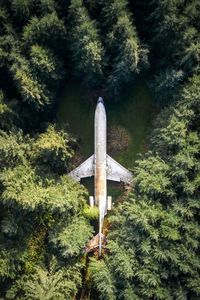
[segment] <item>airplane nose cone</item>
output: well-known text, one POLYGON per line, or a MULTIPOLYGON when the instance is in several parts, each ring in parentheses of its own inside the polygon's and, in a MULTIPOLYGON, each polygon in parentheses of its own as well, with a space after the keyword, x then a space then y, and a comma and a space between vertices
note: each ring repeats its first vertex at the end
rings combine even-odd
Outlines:
POLYGON ((101 103, 104 104, 103 98, 101 97, 99 97, 97 104, 101 103))

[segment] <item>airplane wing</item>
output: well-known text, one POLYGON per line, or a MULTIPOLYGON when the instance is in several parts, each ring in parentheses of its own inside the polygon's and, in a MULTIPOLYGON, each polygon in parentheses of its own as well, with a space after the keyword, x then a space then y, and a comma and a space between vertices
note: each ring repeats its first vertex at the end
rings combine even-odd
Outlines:
POLYGON ((107 178, 108 180, 117 181, 119 182, 122 181, 126 183, 130 183, 132 179, 132 175, 130 171, 129 171, 108 155, 107 156, 107 178))
POLYGON ((69 173, 68 175, 74 178, 75 180, 80 181, 81 177, 82 178, 94 176, 94 155, 93 155, 90 157, 81 164, 76 168, 69 173))

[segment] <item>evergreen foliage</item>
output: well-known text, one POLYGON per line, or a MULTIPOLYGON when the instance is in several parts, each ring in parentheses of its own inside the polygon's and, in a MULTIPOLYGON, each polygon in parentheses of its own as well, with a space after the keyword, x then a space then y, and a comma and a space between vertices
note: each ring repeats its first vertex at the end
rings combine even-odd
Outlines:
POLYGON ((15 101, 11 100, 8 104, 6 100, 4 94, 1 89, 0 92, 0 128, 6 130, 12 129, 13 124, 14 119, 16 123, 17 120, 16 120, 18 116, 17 116, 16 112, 14 112, 15 101))
POLYGON ((199 17, 200 17, 198 1, 194 0, 187 3, 183 1, 150 1, 151 14, 148 17, 152 28, 151 41, 150 41, 156 55, 156 61, 155 65, 157 70, 158 76, 155 84, 160 86, 160 87, 156 96, 165 104, 175 97, 179 92, 179 83, 184 80, 180 78, 181 72, 186 79, 194 74, 199 74, 199 17), (172 85, 168 86, 171 81, 172 85), (163 94, 165 95, 163 99, 163 94))
POLYGON ((62 79, 63 77, 63 73, 62 66, 61 62, 57 59, 51 51, 42 47, 37 45, 33 45, 31 48, 30 53, 30 58, 33 72, 34 72, 37 78, 41 81, 43 80, 47 86, 52 87, 52 94, 56 89, 56 85, 57 81, 62 79))
POLYGON ((66 220, 62 220, 57 224, 56 225, 50 234, 50 240, 54 246, 55 248, 60 249, 60 252, 61 256, 68 259, 74 256, 80 255, 84 248, 87 242, 92 235, 92 232, 90 227, 89 227, 87 222, 80 216, 77 217, 79 218, 70 219, 67 223, 66 220), (76 231, 76 235, 74 234, 76 231))
POLYGON ((108 300, 114 300, 115 298, 115 292, 114 294, 115 289, 113 284, 111 275, 108 270, 104 261, 98 261, 94 259, 91 259, 89 267, 89 273, 94 286, 99 295, 99 299, 101 300, 105 299, 108 300))
POLYGON ((139 73, 142 65, 146 65, 146 67, 148 63, 147 56, 147 49, 143 48, 140 44, 135 28, 132 23, 130 14, 127 7, 128 4, 126 0, 118 0, 116 1, 103 1, 102 15, 103 23, 105 27, 104 29, 107 32, 105 40, 106 49, 108 58, 108 62, 107 62, 109 70, 108 79, 108 89, 112 95, 118 96, 123 87, 133 79, 135 75, 139 73))
POLYGON ((64 267, 58 270, 58 265, 54 257, 53 257, 48 270, 41 267, 36 267, 33 274, 26 275, 19 279, 13 287, 6 293, 7 299, 16 299, 16 297, 20 297, 20 299, 31 299, 45 300, 60 299, 58 300, 67 299, 72 299, 75 295, 77 291, 77 286, 80 286, 81 282, 81 276, 80 272, 76 272, 80 267, 77 265, 68 269, 64 267))
POLYGON ((198 0, 184 1, 153 0, 149 1, 105 0, 73 0, 69 1, 59 0, 0 0, 0 279, 0 299, 76 299, 81 294, 80 289, 87 281, 88 295, 96 299, 121 300, 183 299, 196 300, 200 298, 200 160, 200 35, 200 8, 198 0), (108 218, 109 232, 104 256, 100 259, 94 256, 87 259, 84 250, 94 231, 92 224, 96 226, 98 208, 90 209, 86 202, 88 196, 85 189, 66 175, 73 166, 73 157, 77 146, 75 140, 64 127, 60 128, 56 123, 56 102, 63 80, 74 78, 86 85, 92 95, 99 91, 119 100, 121 93, 150 65, 148 80, 157 102, 162 109, 156 121, 147 153, 138 160, 133 168, 134 177, 133 186, 115 206, 108 218))
POLYGON ((51 96, 45 84, 42 84, 33 73, 31 70, 30 63, 26 59, 21 56, 15 56, 15 63, 12 65, 11 70, 13 77, 15 83, 19 93, 23 101, 27 102, 31 105, 37 109, 38 109, 43 106, 50 103, 52 101, 51 96))
POLYGON ((55 12, 57 9, 57 4, 55 0, 40 0, 39 3, 39 8, 42 15, 46 15, 46 14, 55 12))
POLYGON ((35 141, 33 145, 33 160, 38 163, 42 164, 51 170, 51 172, 55 172, 62 173, 66 172, 69 168, 69 160, 73 155, 74 153, 71 146, 76 142, 72 139, 67 132, 62 129, 60 130, 56 129, 56 127, 52 125, 49 125, 44 133, 41 133, 35 141))
POLYGON ((45 14, 45 16, 41 18, 35 17, 31 18, 29 22, 24 28, 23 33, 23 38, 26 46, 27 45, 31 45, 38 44, 42 46, 46 46, 48 48, 52 50, 56 53, 63 53, 64 49, 65 49, 66 39, 66 29, 64 23, 61 19, 58 18, 57 14, 54 12, 49 14, 45 14))
POLYGON ((13 0, 11 6, 12 11, 14 14, 14 16, 23 20, 28 18, 30 15, 31 9, 33 5, 32 1, 30 0, 13 0))
POLYGON ((0 159, 0 163, 1 169, 4 169, 10 167, 14 167, 18 165, 19 164, 24 164, 22 163, 26 161, 26 156, 30 150, 31 149, 29 144, 24 140, 29 140, 29 137, 24 138, 22 131, 18 131, 18 132, 14 131, 9 134, 1 130, 0 133, 0 142, 1 140, 0 147, 0 154, 1 152, 0 159))
POLYGON ((96 85, 100 83, 103 75, 102 68, 103 50, 96 25, 94 20, 91 20, 86 8, 81 0, 72 0, 69 9, 69 13, 70 29, 69 38, 70 48, 72 55, 72 60, 75 67, 75 72, 78 77, 85 80, 88 83, 96 85))
POLYGON ((25 137, 22 131, 6 133, 2 130, 0 134, 1 168, 0 179, 1 189, 0 204, 2 208, 1 213, 1 229, 0 242, 1 246, 0 257, 1 264, 0 283, 4 288, 1 293, 7 299, 73 299, 81 282, 81 270, 84 265, 78 263, 80 257, 83 253, 84 248, 92 234, 92 229, 83 214, 86 193, 84 189, 65 175, 63 176, 58 175, 58 166, 62 165, 64 159, 68 160, 73 153, 70 149, 68 136, 64 131, 57 131, 55 127, 49 126, 46 132, 42 133, 35 138, 25 137), (55 271, 50 270, 47 263, 54 254, 57 262, 55 271), (54 163, 47 167, 45 158, 48 152, 54 163), (73 236, 77 229, 77 237, 73 236), (74 262, 68 261, 69 256, 74 262), (55 161, 57 165, 54 167, 55 161))
MULTIPOLYGON (((200 146, 199 131, 199 126, 196 126, 199 115, 200 100, 199 87, 199 77, 194 76, 184 88, 181 95, 181 101, 164 112, 157 122, 157 127, 152 138, 152 148, 143 159, 139 160, 134 171, 134 191, 116 209, 110 219, 112 226, 110 231, 108 248, 110 252, 105 260, 105 271, 112 276, 116 293, 115 299, 153 299, 198 299, 200 294, 199 286, 200 278, 200 258, 198 252, 200 240, 199 207, 200 168, 199 161, 200 146)), ((96 278, 93 284, 99 292, 95 284, 96 278)), ((101 275, 95 275, 100 279, 101 275)))

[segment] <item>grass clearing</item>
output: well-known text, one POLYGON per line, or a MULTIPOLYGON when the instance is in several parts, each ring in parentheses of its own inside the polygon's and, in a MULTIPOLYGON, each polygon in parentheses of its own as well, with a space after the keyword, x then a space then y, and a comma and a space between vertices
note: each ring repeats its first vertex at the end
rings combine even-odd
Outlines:
MULTIPOLYGON (((148 137, 152 129, 152 123, 157 111, 152 99, 150 92, 144 80, 138 80, 131 86, 126 91, 118 102, 112 102, 108 99, 104 99, 107 115, 107 123, 108 129, 119 126, 125 129, 129 136, 129 144, 124 151, 109 153, 111 156, 124 166, 130 169, 133 168, 135 161, 138 157, 139 153, 143 154, 147 151, 148 145, 148 137)), ((85 159, 94 153, 94 114, 96 106, 96 101, 92 101, 89 96, 77 82, 69 82, 65 87, 60 97, 57 117, 59 124, 68 123, 70 131, 77 139, 80 147, 81 154, 84 160, 85 159)), ((116 184, 109 182, 108 191, 115 199, 119 193, 121 195, 120 188, 116 190, 116 184)), ((91 180, 86 180, 86 185, 92 194, 93 184, 90 184, 91 180)), ((116 137, 116 143, 118 142, 116 137)))

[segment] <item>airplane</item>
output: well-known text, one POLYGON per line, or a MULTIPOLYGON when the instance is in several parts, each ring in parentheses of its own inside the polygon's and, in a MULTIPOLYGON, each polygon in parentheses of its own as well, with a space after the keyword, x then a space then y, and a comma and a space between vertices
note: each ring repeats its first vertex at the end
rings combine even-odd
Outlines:
POLYGON ((106 113, 103 98, 99 97, 96 108, 95 112, 94 125, 94 154, 91 156, 76 168, 69 173, 68 175, 75 179, 73 180, 79 181, 83 178, 94 176, 94 197, 92 196, 89 197, 90 205, 92 208, 95 204, 99 209, 99 222, 98 245, 98 250, 99 256, 101 256, 102 250, 102 241, 104 238, 102 231, 103 227, 104 217, 107 213, 107 210, 111 210, 112 202, 111 196, 107 196, 107 180, 115 181, 119 182, 121 181, 130 184, 132 180, 132 175, 130 171, 129 171, 116 161, 107 154, 107 136, 106 113))

